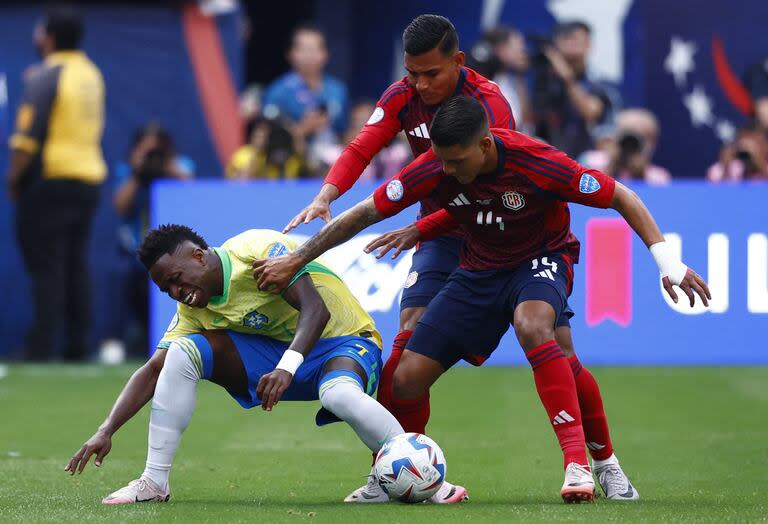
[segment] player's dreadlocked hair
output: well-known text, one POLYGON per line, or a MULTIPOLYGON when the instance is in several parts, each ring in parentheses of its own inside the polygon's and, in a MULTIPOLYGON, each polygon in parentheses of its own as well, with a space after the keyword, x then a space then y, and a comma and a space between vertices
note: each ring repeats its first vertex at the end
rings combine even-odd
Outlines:
POLYGON ((443 103, 435 114, 429 129, 429 134, 433 143, 439 147, 448 147, 456 145, 468 146, 480 137, 489 134, 489 126, 487 114, 480 102, 473 98, 466 96, 455 96, 443 103))
POLYGON ((410 55, 417 56, 424 54, 436 48, 445 56, 458 50, 459 46, 458 35, 454 26, 449 19, 439 15, 425 14, 417 17, 411 21, 404 31, 402 39, 404 51, 410 55))
POLYGON ((164 254, 173 254, 177 247, 187 239, 203 249, 208 249, 208 245, 200 235, 187 226, 174 224, 166 224, 150 231, 138 249, 138 257, 148 271, 164 254))

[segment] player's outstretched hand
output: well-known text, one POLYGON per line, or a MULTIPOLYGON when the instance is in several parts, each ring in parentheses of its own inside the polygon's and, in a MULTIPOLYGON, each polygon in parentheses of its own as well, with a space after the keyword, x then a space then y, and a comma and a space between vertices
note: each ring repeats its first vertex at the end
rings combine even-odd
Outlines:
POLYGON ((262 402, 261 406, 264 411, 271 411, 281 398, 286 389, 290 386, 293 377, 291 373, 282 369, 276 369, 262 376, 258 382, 256 392, 257 396, 262 402))
POLYGON ((281 293, 288 285, 296 273, 300 268, 294 261, 291 255, 284 255, 275 258, 261 259, 255 260, 252 265, 253 275, 257 281, 257 285, 260 290, 276 293, 281 293))
POLYGON ((330 203, 324 199, 316 197, 284 227, 283 233, 287 233, 302 224, 306 224, 318 217, 323 219, 326 223, 331 220, 330 203))
POLYGON ((381 258, 392 249, 396 250, 391 256, 392 260, 398 257, 401 252, 412 248, 417 244, 420 239, 420 233, 417 227, 412 224, 403 228, 390 232, 384 234, 375 239, 366 246, 364 250, 367 254, 375 250, 379 249, 375 255, 377 259, 381 258))
MULTIPOLYGON (((688 268, 684 278, 678 285, 689 298, 690 307, 694 307, 695 299, 694 292, 699 295, 704 305, 708 307, 708 300, 711 300, 711 293, 705 281, 692 269, 688 268)), ((662 281, 664 288, 675 303, 678 303, 678 297, 668 276, 664 276, 662 281)))
POLYGON ((73 476, 75 472, 82 473, 91 456, 95 454, 96 456, 94 463, 97 467, 101 466, 103 460, 110 451, 112 446, 111 435, 98 430, 78 451, 70 460, 64 470, 73 476))

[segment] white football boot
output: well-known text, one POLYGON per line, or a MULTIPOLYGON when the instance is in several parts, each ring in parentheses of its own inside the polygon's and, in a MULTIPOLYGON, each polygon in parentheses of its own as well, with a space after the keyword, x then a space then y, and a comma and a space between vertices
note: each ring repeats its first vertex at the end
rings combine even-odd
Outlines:
MULTIPOLYGON (((343 500, 347 503, 380 503, 389 502, 389 496, 380 486, 372 470, 368 477, 367 484, 354 491, 343 500)), ((463 487, 454 485, 444 481, 439 490, 431 497, 427 500, 432 503, 445 504, 456 503, 468 499, 467 490, 463 487)))
POLYGON ((378 503, 389 502, 389 497, 380 486, 376 477, 372 469, 366 484, 349 494, 344 500, 345 503, 378 503))
POLYGON ((170 498, 170 488, 163 490, 150 480, 143 477, 132 481, 126 486, 114 492, 107 496, 102 500, 102 504, 116 505, 121 504, 129 504, 143 502, 167 502, 170 498))
POLYGON ((572 461, 565 469, 565 478, 564 483, 561 489, 561 496, 566 503, 594 502, 595 497, 595 485, 593 477, 590 471, 586 468, 572 461))
POLYGON ((615 455, 610 455, 612 456, 603 461, 594 461, 594 469, 599 483, 607 499, 612 500, 639 500, 639 494, 623 471, 615 455))

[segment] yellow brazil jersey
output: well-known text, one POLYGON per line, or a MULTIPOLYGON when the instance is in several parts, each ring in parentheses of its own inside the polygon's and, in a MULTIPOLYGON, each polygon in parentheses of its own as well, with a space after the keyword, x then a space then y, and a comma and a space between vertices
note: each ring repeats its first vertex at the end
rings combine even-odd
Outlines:
MULTIPOLYGON (((288 237, 275 231, 253 229, 240 234, 228 240, 219 248, 213 248, 221 260, 224 274, 224 290, 221 296, 211 298, 206 308, 193 308, 179 302, 176 314, 158 347, 166 349, 175 338, 205 330, 224 329, 250 334, 258 334, 289 343, 295 335, 299 313, 279 295, 258 290, 251 266, 254 260, 279 256, 296 249, 297 243, 288 237)), ((318 259, 307 265, 294 279, 308 272, 330 313, 330 319, 321 337, 360 336, 371 339, 381 348, 381 339, 372 319, 355 298, 340 278, 318 259)))
POLYGON ((92 184, 103 182, 107 172, 101 149, 101 142, 104 124, 104 108, 105 88, 101 73, 82 51, 58 51, 49 55, 41 66, 26 80, 22 102, 18 108, 15 131, 10 140, 10 148, 21 150, 33 155, 39 155, 39 175, 46 179, 73 179, 92 184))

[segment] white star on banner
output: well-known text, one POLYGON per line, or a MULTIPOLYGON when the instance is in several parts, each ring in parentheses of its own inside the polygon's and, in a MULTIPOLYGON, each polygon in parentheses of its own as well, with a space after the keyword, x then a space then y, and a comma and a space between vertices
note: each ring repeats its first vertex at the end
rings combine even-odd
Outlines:
POLYGON ((736 129, 734 125, 729 121, 725 120, 719 120, 716 124, 715 130, 718 137, 722 142, 727 143, 731 142, 734 140, 736 133, 736 129))
POLYGON ((684 97, 683 101, 689 112, 693 127, 699 127, 703 124, 711 126, 713 121, 712 106, 712 102, 706 94, 701 86, 696 86, 692 92, 684 97))
POLYGON ((670 51, 664 63, 665 70, 672 74, 678 87, 684 85, 686 81, 686 75, 694 70, 695 66, 693 56, 696 51, 696 46, 694 42, 687 42, 675 36, 671 40, 670 51))

